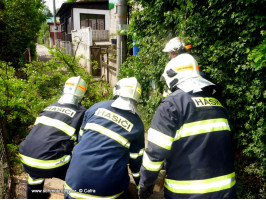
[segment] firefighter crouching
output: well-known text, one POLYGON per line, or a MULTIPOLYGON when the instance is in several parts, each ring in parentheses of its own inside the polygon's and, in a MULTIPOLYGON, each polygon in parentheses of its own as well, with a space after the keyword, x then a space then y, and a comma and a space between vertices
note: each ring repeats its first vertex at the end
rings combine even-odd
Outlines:
POLYGON ((164 71, 163 76, 168 86, 172 92, 166 99, 164 99, 157 109, 148 132, 148 145, 143 156, 143 162, 140 173, 141 177, 140 180, 138 193, 140 198, 147 198, 152 194, 154 183, 160 170, 164 166, 167 174, 164 186, 164 197, 177 199, 192 198, 202 198, 206 199, 213 198, 236 198, 235 185, 236 181, 233 163, 233 151, 231 141, 231 133, 229 124, 227 111, 224 107, 213 95, 215 85, 200 76, 198 65, 196 61, 191 55, 184 53, 171 60, 167 65, 164 71))
POLYGON ((141 88, 135 77, 120 79, 113 90, 114 100, 100 102, 95 104, 86 111, 82 124, 78 139, 79 143, 75 147, 73 151, 73 156, 68 170, 66 176, 64 188, 65 194, 65 198, 127 198, 126 193, 130 179, 128 173, 128 163, 136 185, 138 185, 139 179, 139 172, 141 165, 144 148, 144 126, 138 114, 137 104, 141 95, 141 88))
POLYGON ((47 198, 50 193, 43 193, 44 178, 50 178, 55 177, 64 180, 67 168, 68 168, 71 157, 71 153, 84 116, 86 109, 79 104, 85 93, 87 87, 85 81, 79 77, 72 77, 66 81, 64 88, 63 94, 57 103, 56 102, 47 107, 38 115, 33 128, 27 137, 20 145, 19 154, 25 170, 29 174, 28 179, 26 195, 27 198, 47 198))

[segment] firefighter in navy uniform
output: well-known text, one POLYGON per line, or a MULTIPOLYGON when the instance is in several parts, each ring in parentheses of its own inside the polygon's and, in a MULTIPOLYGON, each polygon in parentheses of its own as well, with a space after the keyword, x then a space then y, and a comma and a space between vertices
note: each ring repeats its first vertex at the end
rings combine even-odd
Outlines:
POLYGON ((20 145, 19 154, 25 170, 29 174, 27 186, 27 198, 47 198, 50 193, 37 192, 33 190, 43 190, 44 178, 50 178, 55 177, 64 180, 65 176, 71 157, 71 153, 84 116, 86 109, 79 104, 85 93, 87 87, 85 81, 79 77, 72 77, 66 81, 64 88, 63 94, 58 102, 52 104, 47 107, 38 115, 33 128, 27 137, 20 145))
MULTIPOLYGON (((165 53, 169 53, 169 59, 171 60, 179 55, 183 53, 188 53, 189 49, 193 48, 192 47, 192 44, 186 45, 185 44, 183 41, 181 41, 179 37, 175 37, 168 41, 168 42, 165 46, 165 47, 162 51, 165 53)), ((166 86, 166 87, 163 93, 163 99, 165 98, 172 93, 170 89, 166 86)))
POLYGON ((231 133, 229 124, 227 111, 219 101, 213 95, 215 85, 200 76, 196 60, 190 54, 181 54, 169 62, 164 71, 163 76, 172 92, 158 107, 152 121, 150 129, 148 131, 148 145, 144 153, 143 162, 140 173, 141 177, 140 180, 138 193, 140 198, 147 198, 152 194, 154 183, 160 170, 164 166, 167 174, 164 185, 164 194, 165 198, 172 198, 176 199, 181 198, 202 198, 206 199, 211 198, 236 198, 235 183, 236 183, 233 162, 233 151, 231 141, 231 133))
POLYGON ((88 109, 85 114, 79 135, 79 143, 75 146, 72 159, 68 170, 66 176, 64 189, 65 193, 65 198, 127 198, 126 192, 130 181, 128 173, 128 163, 132 175, 137 186, 139 181, 139 171, 141 166, 144 149, 144 126, 139 116, 139 112, 137 107, 141 94, 141 88, 135 77, 121 79, 113 89, 115 100, 99 102, 88 109))

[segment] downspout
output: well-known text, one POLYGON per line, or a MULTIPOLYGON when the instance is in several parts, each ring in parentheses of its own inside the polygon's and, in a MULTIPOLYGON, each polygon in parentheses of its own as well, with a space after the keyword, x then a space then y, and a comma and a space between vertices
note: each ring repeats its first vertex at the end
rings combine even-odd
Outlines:
MULTIPOLYGON (((125 61, 126 57, 126 36, 121 34, 118 34, 117 32, 117 72, 116 76, 120 75, 119 74, 120 68, 123 62, 125 61)), ((127 23, 127 0, 118 0, 117 7, 117 30, 122 30, 123 28, 127 23)))
POLYGON ((55 0, 53 0, 53 4, 54 16, 54 42, 56 46, 57 35, 57 31, 56 18, 56 13, 55 0))

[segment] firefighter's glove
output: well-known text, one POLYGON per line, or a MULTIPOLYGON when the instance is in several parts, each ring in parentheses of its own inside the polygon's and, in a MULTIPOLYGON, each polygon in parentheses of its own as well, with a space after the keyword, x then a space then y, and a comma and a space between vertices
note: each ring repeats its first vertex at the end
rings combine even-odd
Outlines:
POLYGON ((154 193, 153 192, 154 185, 149 185, 151 186, 147 186, 141 187, 139 188, 138 193, 139 199, 145 199, 149 198, 150 195, 154 193))

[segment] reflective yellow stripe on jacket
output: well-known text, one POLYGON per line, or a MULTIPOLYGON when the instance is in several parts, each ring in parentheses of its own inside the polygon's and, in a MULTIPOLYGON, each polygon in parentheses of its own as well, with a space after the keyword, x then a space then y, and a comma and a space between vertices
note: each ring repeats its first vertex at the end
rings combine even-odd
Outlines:
POLYGON ((56 128, 64 132, 71 137, 74 136, 76 129, 63 122, 59 120, 50 118, 45 116, 40 116, 42 117, 37 117, 36 122, 35 120, 35 125, 37 125, 39 123, 56 128))
POLYGON ((64 188, 65 192, 69 193, 67 194, 69 195, 73 198, 80 199, 84 199, 99 198, 105 198, 114 199, 120 196, 124 191, 118 194, 117 194, 110 196, 98 196, 94 195, 86 194, 72 190, 66 183, 65 181, 64 188))
POLYGON ((136 178, 140 177, 140 172, 135 173, 131 172, 132 176, 136 178))
POLYGON ((130 158, 132 159, 136 159, 140 156, 142 156, 144 152, 144 148, 140 150, 139 153, 130 153, 130 158))
POLYGON ((31 158, 27 156, 20 154, 19 154, 21 158, 21 161, 25 164, 32 167, 42 169, 51 169, 56 168, 62 166, 66 164, 70 161, 71 157, 70 155, 66 155, 61 158, 54 160, 42 160, 31 158))
POLYGON ((205 120, 189 123, 184 124, 179 130, 177 130, 175 138, 175 141, 181 139, 179 138, 191 136, 204 133, 219 131, 223 131, 226 130, 230 131, 230 128, 227 119, 223 118, 216 118, 218 119, 213 119, 205 120))
POLYGON ((162 168, 164 161, 163 159, 163 161, 155 162, 151 161, 146 153, 147 152, 144 152, 143 161, 143 165, 147 170, 154 171, 158 171, 162 168))
POLYGON ((151 127, 148 131, 148 141, 149 141, 159 146, 168 150, 171 150, 172 144, 174 142, 174 138, 170 137, 163 133, 152 128, 151 127))
POLYGON ((87 123, 84 129, 85 130, 89 129, 92 130, 96 131, 110 138, 111 138, 119 143, 125 147, 128 148, 130 147, 130 142, 125 138, 109 129, 106 128, 100 125, 93 123, 87 123))
POLYGON ((235 172, 232 173, 227 175, 226 175, 208 179, 202 180, 181 181, 179 181, 168 179, 165 180, 165 187, 169 190, 175 193, 181 193, 200 194, 214 192, 223 190, 228 189, 234 186, 236 182, 235 177, 235 172))

